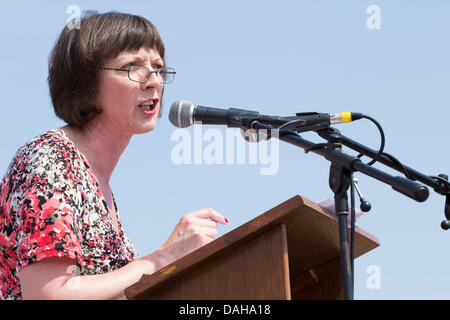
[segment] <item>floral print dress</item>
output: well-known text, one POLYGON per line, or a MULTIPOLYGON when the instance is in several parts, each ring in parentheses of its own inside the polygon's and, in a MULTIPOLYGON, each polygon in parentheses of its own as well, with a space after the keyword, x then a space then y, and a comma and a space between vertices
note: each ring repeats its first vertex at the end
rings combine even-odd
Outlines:
POLYGON ((21 269, 29 264, 50 257, 68 257, 75 262, 81 275, 94 275, 113 271, 136 259, 138 255, 119 222, 116 229, 109 215, 107 206, 98 183, 85 157, 60 129, 53 129, 31 140, 17 151, 0 185, 0 299, 22 299, 19 275, 21 269))

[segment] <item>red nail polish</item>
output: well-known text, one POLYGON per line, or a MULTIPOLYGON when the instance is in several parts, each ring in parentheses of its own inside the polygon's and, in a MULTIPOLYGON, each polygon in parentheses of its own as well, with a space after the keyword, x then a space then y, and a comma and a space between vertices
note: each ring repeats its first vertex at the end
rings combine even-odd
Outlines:
POLYGON ((225 221, 228 225, 228 221, 225 217, 225 221))

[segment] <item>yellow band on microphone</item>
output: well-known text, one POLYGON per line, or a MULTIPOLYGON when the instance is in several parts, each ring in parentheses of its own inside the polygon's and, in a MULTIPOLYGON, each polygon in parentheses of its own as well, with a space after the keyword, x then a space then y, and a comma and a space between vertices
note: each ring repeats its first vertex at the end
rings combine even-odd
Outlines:
POLYGON ((341 122, 343 123, 347 123, 352 122, 351 113, 352 112, 341 112, 341 122))

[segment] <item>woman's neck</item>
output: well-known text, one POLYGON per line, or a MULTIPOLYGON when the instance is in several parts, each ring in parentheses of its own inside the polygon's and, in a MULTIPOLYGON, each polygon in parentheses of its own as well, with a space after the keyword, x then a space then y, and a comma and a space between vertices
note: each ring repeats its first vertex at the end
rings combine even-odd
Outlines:
POLYGON ((90 165, 91 169, 95 174, 97 179, 104 183, 108 184, 113 171, 121 155, 128 144, 130 142, 131 136, 122 135, 112 131, 108 130, 104 127, 94 122, 81 129, 65 126, 61 128, 72 142, 75 144, 80 151, 87 159, 90 165))

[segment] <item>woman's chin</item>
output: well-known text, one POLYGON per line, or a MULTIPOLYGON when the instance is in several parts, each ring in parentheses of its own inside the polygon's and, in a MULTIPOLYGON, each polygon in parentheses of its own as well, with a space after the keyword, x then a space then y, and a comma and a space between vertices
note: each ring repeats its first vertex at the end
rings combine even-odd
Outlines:
POLYGON ((135 134, 144 134, 150 132, 154 130, 156 126, 156 123, 153 123, 153 120, 152 123, 147 124, 140 126, 135 130, 135 134))

